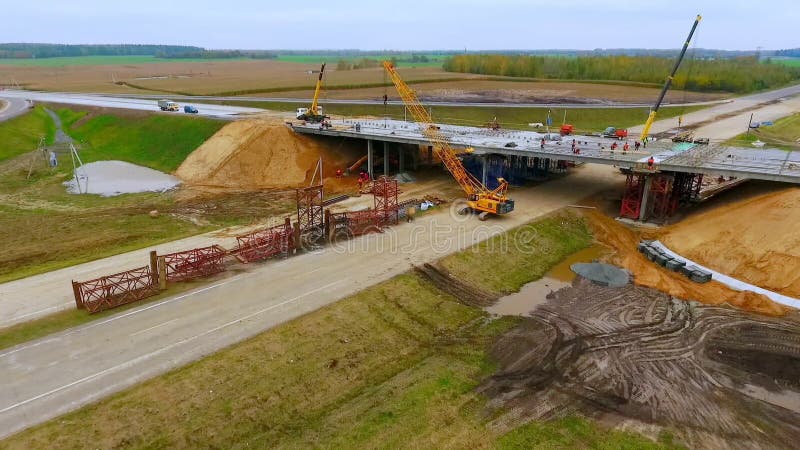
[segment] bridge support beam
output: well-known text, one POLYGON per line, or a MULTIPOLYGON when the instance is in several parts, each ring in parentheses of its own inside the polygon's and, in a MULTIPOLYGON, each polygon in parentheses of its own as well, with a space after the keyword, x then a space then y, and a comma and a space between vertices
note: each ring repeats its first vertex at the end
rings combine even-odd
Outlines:
POLYGON ((368 139, 367 142, 368 169, 368 174, 371 180, 374 179, 374 149, 373 140, 368 139))
POLYGON ((488 164, 489 156, 491 155, 486 154, 481 157, 482 163, 482 181, 483 185, 487 185, 488 171, 488 164))
POLYGON ((383 150, 384 166, 383 175, 388 177, 389 173, 389 153, 388 142, 384 141, 383 144, 383 150))
POLYGON ((652 186, 653 175, 646 175, 644 181, 643 192, 642 194, 638 220, 645 221, 647 218, 647 214, 648 200, 650 196, 650 193, 652 186))

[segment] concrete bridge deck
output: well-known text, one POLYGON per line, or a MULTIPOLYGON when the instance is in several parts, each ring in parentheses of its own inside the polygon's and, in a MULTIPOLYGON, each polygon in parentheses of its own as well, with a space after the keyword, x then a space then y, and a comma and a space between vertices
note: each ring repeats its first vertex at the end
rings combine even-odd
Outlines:
MULTIPOLYGON (((633 151, 634 137, 629 140, 631 151, 623 153, 622 148, 623 142, 608 138, 581 135, 560 137, 557 133, 509 130, 491 130, 483 128, 449 125, 439 125, 442 133, 450 139, 451 145, 458 148, 472 147, 475 155, 493 154, 543 158, 609 165, 632 168, 644 167, 651 155, 655 161, 654 171, 678 172, 766 180, 800 184, 800 152, 766 149, 731 147, 716 144, 695 146, 688 149, 686 144, 676 144, 667 139, 652 142, 638 151, 633 151), (574 138, 580 153, 573 153, 571 145, 574 138), (611 151, 610 146, 615 140, 619 146, 615 151, 611 151), (541 141, 544 137, 546 143, 542 146, 541 141)), ((430 145, 416 123, 387 119, 343 119, 330 121, 332 127, 323 129, 318 124, 294 125, 293 129, 299 133, 418 145, 430 145), (360 130, 356 131, 356 124, 360 124, 360 130)))

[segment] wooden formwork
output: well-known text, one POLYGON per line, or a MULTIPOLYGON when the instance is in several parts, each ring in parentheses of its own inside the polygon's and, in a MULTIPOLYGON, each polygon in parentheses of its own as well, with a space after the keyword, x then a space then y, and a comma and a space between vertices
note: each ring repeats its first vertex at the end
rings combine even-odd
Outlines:
POLYGON ((147 298, 159 292, 155 277, 149 265, 142 267, 114 274, 83 282, 72 282, 77 308, 85 309, 90 313, 94 313, 147 298))

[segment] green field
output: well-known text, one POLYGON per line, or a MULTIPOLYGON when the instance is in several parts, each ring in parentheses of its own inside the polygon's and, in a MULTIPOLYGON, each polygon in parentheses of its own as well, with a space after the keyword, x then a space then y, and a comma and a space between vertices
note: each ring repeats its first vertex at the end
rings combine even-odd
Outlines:
POLYGON ((800 67, 800 57, 774 57, 776 58, 771 58, 771 62, 788 66, 793 67, 800 67))
MULTIPOLYGON (((465 306, 416 275, 404 274, 261 334, 208 357, 56 419, 24 431, 0 443, 5 448, 293 448, 670 448, 669 442, 654 442, 632 433, 605 430, 586 418, 572 416, 561 420, 528 424, 501 436, 487 428, 481 413, 486 400, 473 389, 496 368, 486 351, 499 335, 518 323, 514 318, 491 319, 481 309, 465 306)), ((571 247, 563 245, 560 235, 579 236, 588 241, 586 226, 580 219, 553 216, 522 228, 556 259, 565 258, 571 247), (560 226, 566 229, 554 234, 550 230, 560 226)), ((511 252, 506 257, 521 263, 541 256, 511 252)))
POLYGON ((127 56, 90 56, 68 57, 58 57, 34 59, 0 59, 0 65, 18 66, 27 67, 59 67, 89 65, 121 65, 163 63, 197 62, 228 61, 245 60, 249 58, 230 59, 226 58, 217 59, 187 58, 174 59, 170 58, 156 58, 155 56, 143 55, 131 55, 127 56))
POLYGON ((291 55, 279 54, 277 60, 282 61, 309 64, 320 64, 324 62, 328 63, 330 66, 335 67, 337 62, 341 60, 350 61, 356 61, 365 58, 381 61, 385 60, 389 60, 393 57, 398 59, 398 66, 403 67, 441 67, 447 57, 443 55, 437 55, 423 54, 430 60, 426 62, 416 62, 404 61, 404 59, 410 58, 410 55, 391 55, 376 53, 376 54, 353 56, 319 55, 291 55))
POLYGON ((796 114, 776 120, 772 126, 765 126, 755 129, 751 129, 748 133, 744 133, 726 142, 731 145, 752 147, 751 143, 759 140, 768 144, 768 146, 787 150, 798 150, 800 147, 800 112, 796 114))

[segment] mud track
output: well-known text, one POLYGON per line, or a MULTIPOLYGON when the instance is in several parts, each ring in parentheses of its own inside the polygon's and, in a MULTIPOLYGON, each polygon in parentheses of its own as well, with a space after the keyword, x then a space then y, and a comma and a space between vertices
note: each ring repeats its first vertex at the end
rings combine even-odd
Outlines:
POLYGON ((634 428, 669 426, 689 447, 752 448, 796 448, 796 439, 800 434, 800 319, 796 313, 779 319, 731 309, 681 301, 654 290, 630 285, 617 289, 598 286, 579 279, 569 288, 556 292, 548 302, 531 313, 531 317, 502 337, 492 350, 501 367, 498 373, 484 382, 478 390, 490 398, 487 414, 494 418, 491 425, 502 431, 530 420, 556 418, 575 413, 597 416, 617 416, 634 428))

